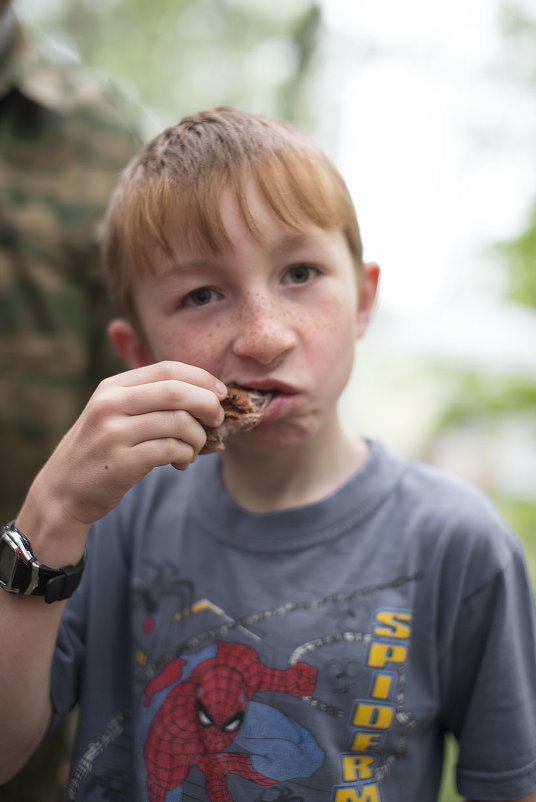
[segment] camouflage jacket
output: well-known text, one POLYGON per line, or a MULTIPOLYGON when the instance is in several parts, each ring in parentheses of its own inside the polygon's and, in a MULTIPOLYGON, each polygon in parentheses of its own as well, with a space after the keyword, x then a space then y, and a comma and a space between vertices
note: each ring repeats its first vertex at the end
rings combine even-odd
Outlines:
POLYGON ((105 326, 111 312, 99 266, 98 243, 99 226, 119 172, 142 143, 136 116, 112 89, 99 84, 76 63, 55 62, 42 54, 24 30, 20 28, 0 67, 0 523, 15 516, 34 475, 77 416, 101 377, 122 369, 106 341, 105 326))

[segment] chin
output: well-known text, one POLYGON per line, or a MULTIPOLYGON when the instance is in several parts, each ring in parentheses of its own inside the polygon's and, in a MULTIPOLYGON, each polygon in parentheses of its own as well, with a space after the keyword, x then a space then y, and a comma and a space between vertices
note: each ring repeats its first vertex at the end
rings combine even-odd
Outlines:
POLYGON ((260 456, 282 455, 301 448, 309 446, 318 433, 318 427, 314 427, 311 423, 307 426, 304 421, 300 424, 275 424, 249 431, 231 438, 227 442, 227 449, 236 453, 248 453, 252 456, 256 454, 260 456))

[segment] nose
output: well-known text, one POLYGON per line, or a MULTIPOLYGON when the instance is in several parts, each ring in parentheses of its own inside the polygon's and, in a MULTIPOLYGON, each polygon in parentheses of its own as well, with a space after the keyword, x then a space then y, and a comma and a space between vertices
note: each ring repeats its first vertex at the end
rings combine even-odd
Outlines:
POLYGON ((250 358, 265 366, 279 362, 281 358, 296 345, 296 336, 291 312, 274 299, 259 294, 245 300, 236 318, 236 332, 233 348, 235 355, 245 358, 250 358))

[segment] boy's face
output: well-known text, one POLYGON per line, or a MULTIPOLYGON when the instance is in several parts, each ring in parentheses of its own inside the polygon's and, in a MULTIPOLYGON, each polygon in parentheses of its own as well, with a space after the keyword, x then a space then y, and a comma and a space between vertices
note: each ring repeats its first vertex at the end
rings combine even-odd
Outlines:
POLYGON ((365 332, 376 292, 378 267, 366 264, 358 290, 356 271, 343 234, 309 225, 299 234, 285 226, 269 209, 253 183, 249 186, 248 203, 262 234, 260 241, 252 237, 244 222, 233 193, 224 191, 221 208, 222 216, 233 249, 221 255, 185 252, 178 236, 169 236, 175 259, 170 260, 162 254, 155 256, 155 274, 136 279, 132 295, 147 345, 125 320, 113 341, 130 368, 156 361, 174 360, 202 367, 224 382, 276 393, 259 428, 233 437, 227 448, 242 447, 261 451, 285 449, 310 440, 336 424, 336 403, 350 375, 353 362, 355 341, 365 332))

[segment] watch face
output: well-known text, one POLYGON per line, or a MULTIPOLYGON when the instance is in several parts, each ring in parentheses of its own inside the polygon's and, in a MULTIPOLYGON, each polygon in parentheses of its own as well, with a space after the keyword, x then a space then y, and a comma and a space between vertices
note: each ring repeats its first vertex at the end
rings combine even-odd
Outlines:
POLYGON ((0 536, 0 587, 15 593, 27 593, 28 589, 34 587, 34 575, 33 556, 29 542, 25 536, 15 528, 9 529, 5 527, 0 536))
POLYGON ((7 585, 11 580, 14 566, 15 556, 13 552, 3 539, 0 542, 0 584, 7 585))

